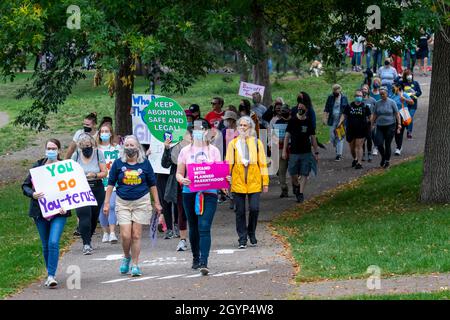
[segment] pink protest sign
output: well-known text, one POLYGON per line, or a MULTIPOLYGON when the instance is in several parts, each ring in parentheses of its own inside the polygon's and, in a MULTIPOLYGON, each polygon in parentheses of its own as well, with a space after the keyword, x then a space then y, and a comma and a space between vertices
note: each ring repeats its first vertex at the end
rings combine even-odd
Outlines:
POLYGON ((187 169, 188 177, 191 182, 189 188, 192 192, 213 189, 220 189, 229 187, 229 182, 225 179, 229 174, 229 164, 225 162, 217 162, 213 163, 191 164, 187 164, 187 169))

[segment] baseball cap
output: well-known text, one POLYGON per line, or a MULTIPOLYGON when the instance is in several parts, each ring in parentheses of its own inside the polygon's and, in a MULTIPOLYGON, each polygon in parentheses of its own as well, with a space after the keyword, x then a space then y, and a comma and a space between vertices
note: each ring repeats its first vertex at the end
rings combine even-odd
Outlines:
POLYGON ((192 113, 196 112, 200 112, 200 108, 199 105, 195 104, 191 104, 191 107, 190 105, 189 109, 191 112, 192 113))
POLYGON ((228 112, 227 110, 222 118, 225 120, 228 119, 232 119, 237 120, 238 118, 237 114, 233 111, 228 110, 228 112))
POLYGON ((186 116, 189 117, 187 116, 192 116, 192 114, 191 110, 187 109, 185 110, 184 111, 186 116))

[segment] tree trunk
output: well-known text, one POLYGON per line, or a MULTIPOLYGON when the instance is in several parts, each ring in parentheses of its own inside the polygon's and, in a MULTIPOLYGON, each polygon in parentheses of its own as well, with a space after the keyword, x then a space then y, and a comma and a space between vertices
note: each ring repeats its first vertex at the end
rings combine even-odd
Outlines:
POLYGON ((247 62, 246 62, 244 54, 240 51, 237 51, 237 64, 240 76, 240 81, 247 82, 248 82, 249 78, 249 72, 247 62))
POLYGON ((268 66, 268 57, 264 31, 263 6, 258 0, 254 0, 252 4, 252 10, 253 22, 255 23, 255 27, 253 31, 251 41, 253 49, 262 57, 258 63, 253 66, 253 82, 256 84, 261 85, 265 87, 264 97, 262 102, 265 106, 269 106, 272 102, 271 89, 268 66))
MULTIPOLYGON (((429 203, 433 202, 440 203, 450 203, 450 106, 448 96, 450 89, 450 54, 450 43, 445 40, 441 31, 437 31, 436 35, 433 58, 432 74, 430 92, 427 130, 425 143, 424 164, 424 168, 421 192, 421 201, 429 203)), ((443 30, 445 34, 450 35, 450 26, 446 25, 443 30)))
POLYGON ((131 102, 134 84, 134 75, 131 69, 133 62, 132 58, 128 57, 121 65, 119 71, 116 75, 115 84, 116 84, 115 93, 115 132, 120 135, 124 136, 127 135, 132 134, 132 125, 130 112, 131 108, 131 102))

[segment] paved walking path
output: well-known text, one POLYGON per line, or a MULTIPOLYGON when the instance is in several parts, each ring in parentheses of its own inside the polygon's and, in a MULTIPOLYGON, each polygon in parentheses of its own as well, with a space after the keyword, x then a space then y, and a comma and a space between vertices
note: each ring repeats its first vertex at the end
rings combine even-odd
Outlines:
MULTIPOLYGON (((43 287, 42 280, 31 285, 11 299, 183 299, 286 299, 294 294, 327 296, 344 294, 337 289, 335 282, 297 285, 294 281, 295 270, 282 243, 272 236, 269 222, 286 210, 296 205, 294 196, 284 200, 279 198, 280 190, 275 177, 271 182, 269 193, 261 197, 261 210, 257 232, 258 246, 241 250, 237 249, 237 241, 234 212, 228 209, 228 204, 220 204, 214 220, 212 232, 212 245, 209 266, 212 274, 207 277, 200 277, 198 273, 190 268, 192 260, 190 252, 175 252, 178 239, 164 240, 159 236, 156 246, 152 248, 146 228, 142 242, 141 263, 143 276, 136 279, 121 275, 118 271, 122 252, 120 244, 113 245, 101 243, 101 231, 96 235, 93 244, 95 250, 93 256, 83 256, 81 252, 81 241, 77 240, 61 260, 58 270, 59 289, 49 290, 43 287), (70 266, 78 266, 81 272, 81 289, 68 289, 67 282, 70 276, 67 272, 70 266), (321 288, 334 286, 334 290, 321 288)), ((379 157, 359 171, 351 168, 351 158, 346 144, 344 161, 335 163, 333 150, 329 145, 326 151, 321 151, 321 161, 319 165, 319 176, 310 180, 304 197, 308 199, 349 181, 377 167, 379 163, 379 157)), ((414 136, 413 140, 405 140, 403 156, 393 159, 394 163, 400 160, 423 152, 428 105, 429 78, 419 78, 424 94, 419 103, 419 109, 416 114, 414 136)), ((356 285, 352 285, 356 292, 361 292, 356 285)), ((351 294, 348 288, 345 295, 351 294)))

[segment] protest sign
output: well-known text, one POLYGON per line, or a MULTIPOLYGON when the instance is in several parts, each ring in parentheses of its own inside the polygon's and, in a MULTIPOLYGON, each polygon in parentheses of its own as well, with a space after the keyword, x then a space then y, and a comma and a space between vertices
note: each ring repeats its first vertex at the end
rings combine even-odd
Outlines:
POLYGON ((190 191, 204 191, 202 190, 229 188, 229 182, 225 179, 229 174, 229 164, 226 162, 217 162, 213 163, 189 164, 187 166, 187 171, 188 177, 191 182, 189 187, 190 191))
POLYGON ((132 123, 133 133, 138 139, 141 144, 150 144, 151 138, 151 134, 148 127, 143 118, 143 111, 148 105, 149 107, 150 102, 157 98, 162 97, 157 95, 139 94, 132 94, 132 123))
POLYGON ((165 141, 167 137, 170 137, 173 142, 178 142, 182 141, 187 129, 187 119, 183 108, 173 99, 166 97, 158 97, 158 98, 151 100, 149 105, 143 110, 143 119, 150 131, 151 135, 161 142, 165 141))
POLYGON ((162 167, 161 162, 162 157, 165 149, 164 144, 156 139, 153 136, 151 137, 150 146, 151 153, 148 157, 148 161, 149 160, 155 173, 162 174, 170 174, 170 168, 166 168, 162 167))
POLYGON ((60 208, 67 210, 81 207, 98 205, 95 197, 87 181, 84 171, 79 164, 71 160, 66 160, 30 169, 30 173, 32 178, 32 182, 36 192, 44 192, 44 197, 38 200, 43 217, 46 218, 53 216, 59 213, 60 208))
POLYGON ((252 98, 252 94, 255 92, 259 92, 261 95, 261 97, 264 97, 264 94, 265 88, 266 87, 255 84, 244 82, 240 82, 239 95, 240 96, 251 98, 252 98))

